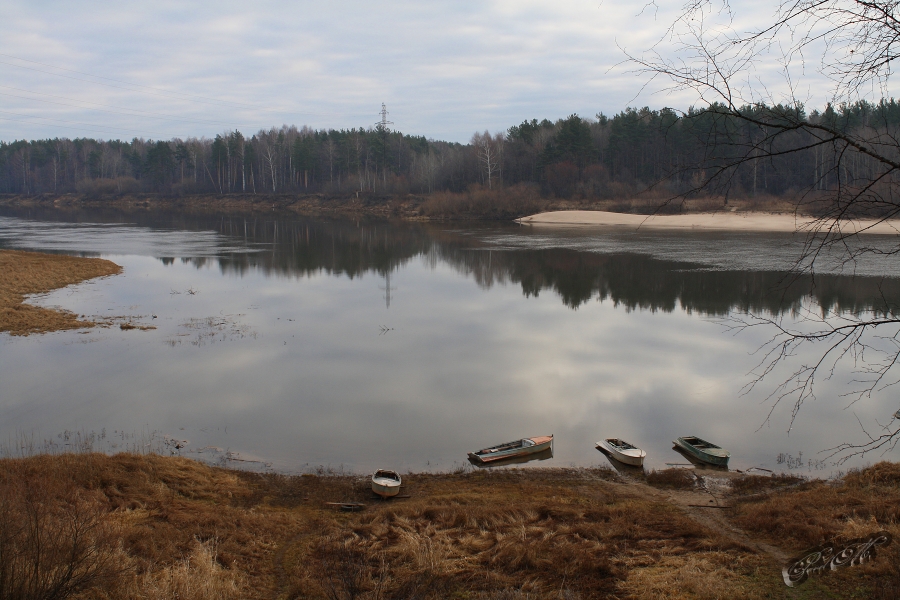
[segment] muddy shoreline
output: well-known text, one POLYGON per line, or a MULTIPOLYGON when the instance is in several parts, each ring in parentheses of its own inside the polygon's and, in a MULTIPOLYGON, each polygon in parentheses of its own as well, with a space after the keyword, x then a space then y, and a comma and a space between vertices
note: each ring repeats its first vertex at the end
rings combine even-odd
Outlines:
POLYGON ((639 197, 612 199, 566 199, 541 197, 535 189, 514 186, 493 191, 477 189, 461 192, 438 192, 428 195, 406 194, 378 194, 370 192, 355 192, 338 195, 314 194, 267 194, 233 193, 221 195, 201 194, 178 196, 144 193, 92 196, 82 194, 0 195, 0 207, 70 210, 83 209, 111 209, 125 213, 144 212, 175 212, 198 215, 251 215, 270 214, 324 217, 400 219, 414 221, 511 221, 539 214, 572 211, 604 211, 622 215, 689 214, 726 210, 753 214, 766 212, 791 213, 795 207, 782 199, 730 199, 724 208, 723 199, 713 198, 691 199, 671 205, 666 198, 639 197))
POLYGON ((163 211, 205 215, 212 214, 240 214, 281 213, 309 216, 363 216, 387 218, 422 219, 421 208, 425 198, 418 196, 387 196, 368 193, 339 196, 327 196, 320 194, 307 194, 261 195, 236 193, 221 196, 211 195, 170 196, 155 194, 131 194, 91 197, 78 194, 44 195, 36 196, 0 195, 0 205, 13 208, 78 209, 113 209, 124 212, 163 211))

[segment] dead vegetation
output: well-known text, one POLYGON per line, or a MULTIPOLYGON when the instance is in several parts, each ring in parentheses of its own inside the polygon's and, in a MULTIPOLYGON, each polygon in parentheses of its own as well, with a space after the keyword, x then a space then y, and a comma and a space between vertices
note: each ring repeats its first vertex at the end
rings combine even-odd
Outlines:
POLYGON ((663 470, 652 470, 646 473, 645 479, 648 484, 655 487, 673 489, 694 489, 697 485, 697 479, 694 475, 693 470, 687 469, 670 468, 663 470))
POLYGON ((23 303, 27 294, 45 293, 62 287, 98 277, 121 273, 121 267, 107 260, 8 250, 0 250, 0 332, 7 332, 13 335, 24 335, 69 329, 74 329, 94 326, 95 322, 79 320, 78 316, 70 312, 39 307, 23 303))
MULTIPOLYGON (((700 522, 661 495, 639 493, 607 469, 536 469, 405 475, 405 498, 386 502, 373 499, 365 477, 344 474, 289 476, 228 471, 177 457, 87 454, 64 454, 0 460, 0 554, 19 557, 19 562, 0 561, 7 571, 38 564, 35 573, 66 573, 52 565, 71 556, 79 561, 68 589, 53 598, 187 598, 325 598, 329 599, 484 598, 670 598, 889 597, 897 588, 897 548, 888 545, 874 562, 811 580, 788 595, 778 561, 700 522), (343 512, 325 504, 330 501, 364 502, 362 512, 343 512), (40 545, 24 531, 43 531, 40 545), (52 548, 39 559, 29 548, 52 548), (21 528, 30 518, 41 527, 21 528)), ((830 536, 858 537, 878 528, 897 533, 896 521, 900 508, 900 466, 885 463, 845 476, 842 485, 810 481, 791 488, 784 477, 738 484, 735 489, 767 492, 736 502, 732 524, 791 553, 830 536)), ((23 577, 13 574, 0 582, 21 581, 23 577)))
POLYGON ((900 598, 900 544, 895 540, 900 540, 900 463, 881 462, 868 468, 852 471, 839 480, 831 481, 815 480, 792 486, 789 478, 772 478, 777 485, 772 493, 757 494, 735 499, 733 523, 794 554, 831 540, 852 540, 883 530, 890 532, 896 542, 879 551, 879 560, 828 574, 821 579, 841 598, 900 598), (777 491, 778 485, 788 489, 777 491))

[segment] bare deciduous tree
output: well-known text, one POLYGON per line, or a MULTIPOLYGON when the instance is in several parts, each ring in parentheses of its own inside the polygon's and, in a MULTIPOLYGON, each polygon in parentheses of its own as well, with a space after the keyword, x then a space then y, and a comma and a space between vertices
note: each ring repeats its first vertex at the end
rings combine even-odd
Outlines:
POLYGON ((492 189, 494 179, 500 179, 501 172, 502 152, 505 139, 503 133, 498 133, 493 137, 487 130, 483 134, 479 133, 475 133, 472 138, 470 143, 474 147, 484 178, 488 185, 488 189, 492 189))
MULTIPOLYGON (((851 104, 870 97, 886 98, 900 35, 897 2, 885 0, 780 0, 767 24, 745 31, 739 30, 739 20, 728 0, 689 0, 658 42, 644 54, 628 54, 631 63, 654 84, 663 80, 666 91, 693 94, 702 108, 681 114, 683 119, 706 119, 705 131, 712 141, 702 164, 680 167, 702 175, 687 193, 669 200, 674 203, 692 194, 712 191, 726 196, 739 169, 762 167, 788 156, 813 155, 816 161, 794 198, 797 212, 814 216, 804 227, 806 240, 792 274, 814 273, 826 258, 850 267, 865 254, 900 255, 900 237, 887 246, 868 243, 858 235, 872 225, 900 216, 900 128, 885 102, 862 104, 864 114, 853 113, 851 104), (824 111, 807 114, 798 91, 809 80, 828 87, 830 101, 824 111), (814 55, 819 67, 810 71, 814 55), (733 135, 740 128, 746 135, 733 135)), ((776 373, 781 377, 770 397, 774 407, 784 400, 793 401, 791 424, 805 402, 815 397, 817 383, 844 368, 853 372, 847 393, 852 403, 886 389, 899 382, 896 366, 900 359, 900 313, 892 298, 874 298, 871 309, 861 314, 811 310, 791 321, 754 315, 732 319, 729 326, 741 330, 761 327, 772 328, 750 388, 776 373), (804 346, 815 346, 815 360, 792 369, 785 378, 782 370, 804 346)), ((831 449, 841 458, 893 447, 900 439, 900 421, 894 420, 877 435, 870 435, 861 443, 845 443, 831 449)))

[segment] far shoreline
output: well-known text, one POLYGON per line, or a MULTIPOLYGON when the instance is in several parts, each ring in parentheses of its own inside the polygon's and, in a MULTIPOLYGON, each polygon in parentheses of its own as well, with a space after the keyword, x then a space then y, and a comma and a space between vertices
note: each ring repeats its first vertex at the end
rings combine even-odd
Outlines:
MULTIPOLYGON (((555 227, 621 227, 637 229, 728 231, 808 233, 824 231, 823 222, 808 216, 780 213, 741 211, 704 212, 670 215, 644 215, 587 210, 566 210, 539 213, 514 220, 523 225, 555 227)), ((893 235, 900 233, 900 220, 849 220, 842 221, 843 227, 840 233, 847 235, 860 234, 893 235)))

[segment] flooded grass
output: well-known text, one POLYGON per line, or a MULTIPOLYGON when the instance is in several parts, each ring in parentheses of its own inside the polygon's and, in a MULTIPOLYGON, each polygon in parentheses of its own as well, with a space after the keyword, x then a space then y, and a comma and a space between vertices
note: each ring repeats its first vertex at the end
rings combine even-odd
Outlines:
POLYGON ((0 250, 0 332, 7 332, 13 335, 26 335, 53 331, 91 327, 97 323, 78 319, 78 315, 66 311, 49 309, 25 304, 25 295, 43 293, 98 277, 119 274, 123 268, 108 260, 8 250, 0 250))

